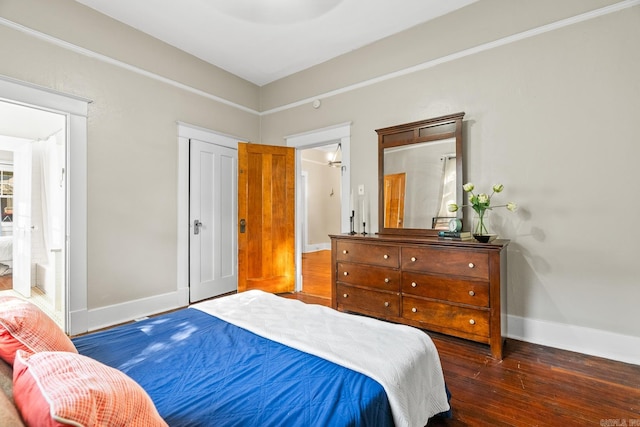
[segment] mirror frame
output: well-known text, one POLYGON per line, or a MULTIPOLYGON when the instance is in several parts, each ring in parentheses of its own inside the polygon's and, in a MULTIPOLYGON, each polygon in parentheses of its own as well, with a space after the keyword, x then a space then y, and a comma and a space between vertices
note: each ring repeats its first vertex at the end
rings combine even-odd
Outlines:
MULTIPOLYGON (((432 236, 437 236, 439 230, 433 229, 384 228, 384 148, 395 147, 454 138, 456 150, 456 203, 460 206, 462 205, 463 183, 463 147, 462 120, 465 112, 458 113, 384 128, 375 130, 378 134, 378 217, 379 223, 378 234, 385 235, 432 236)), ((462 212, 458 211, 456 217, 461 218, 462 212)))

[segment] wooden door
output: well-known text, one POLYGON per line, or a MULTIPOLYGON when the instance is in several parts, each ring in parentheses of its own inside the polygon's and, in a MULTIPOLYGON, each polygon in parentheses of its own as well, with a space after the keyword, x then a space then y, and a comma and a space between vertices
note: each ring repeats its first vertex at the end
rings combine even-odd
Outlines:
POLYGON ((295 148, 243 143, 238 143, 238 292, 254 289, 259 289, 274 293, 293 292, 295 287, 295 148))
POLYGON ((403 224, 405 197, 405 191, 406 173, 398 173, 394 174, 385 175, 384 180, 384 208, 384 228, 404 228, 403 224))

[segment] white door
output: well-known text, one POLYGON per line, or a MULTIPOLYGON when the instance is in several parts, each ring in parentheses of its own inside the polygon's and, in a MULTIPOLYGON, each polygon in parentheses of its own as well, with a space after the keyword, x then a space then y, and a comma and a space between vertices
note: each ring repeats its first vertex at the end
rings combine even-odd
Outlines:
POLYGON ((194 302, 237 290, 237 150, 192 139, 190 139, 190 180, 189 184, 190 202, 189 212, 190 222, 190 278, 190 301, 194 302))
POLYGON ((18 144, 14 152, 14 189, 13 202, 14 206, 13 221, 13 289, 26 297, 31 297, 31 209, 32 147, 30 143, 18 144))

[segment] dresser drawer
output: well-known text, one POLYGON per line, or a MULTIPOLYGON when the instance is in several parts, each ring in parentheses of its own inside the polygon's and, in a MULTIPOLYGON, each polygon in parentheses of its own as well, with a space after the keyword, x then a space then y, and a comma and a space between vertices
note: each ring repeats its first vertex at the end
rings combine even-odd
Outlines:
POLYGON ((442 274, 450 276, 462 276, 471 278, 488 280, 489 276, 489 269, 488 254, 484 252, 464 251, 439 248, 402 247, 401 252, 401 266, 403 270, 425 272, 442 274))
POLYGON ((489 285, 485 282, 465 280, 459 280, 438 276, 427 275, 410 272, 402 272, 402 291, 405 295, 409 294, 429 298, 460 303, 483 307, 489 307, 489 285))
POLYGON ((379 289, 398 292, 400 291, 400 274, 399 270, 390 269, 381 267, 376 267, 359 264, 347 263, 338 263, 337 270, 337 280, 341 282, 369 287, 379 289))
POLYGON ((443 328, 457 330, 478 336, 489 337, 489 312, 484 310, 479 310, 419 299, 405 296, 402 300, 402 315, 404 318, 443 328))
POLYGON ((337 249, 336 259, 339 261, 362 263, 386 267, 395 268, 399 268, 399 248, 396 246, 392 246, 369 244, 365 244, 346 241, 338 241, 336 245, 337 249))
POLYGON ((400 297, 398 293, 391 293, 354 287, 342 284, 338 284, 336 297, 338 309, 347 311, 364 312, 385 317, 390 316, 399 316, 400 312, 400 297))

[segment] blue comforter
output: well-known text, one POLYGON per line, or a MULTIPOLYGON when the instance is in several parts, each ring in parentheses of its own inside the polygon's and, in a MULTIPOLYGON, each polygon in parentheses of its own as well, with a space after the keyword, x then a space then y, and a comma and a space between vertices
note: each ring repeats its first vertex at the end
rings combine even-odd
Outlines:
POLYGON ((322 359, 261 337, 196 309, 184 309, 150 319, 75 338, 73 341, 79 352, 125 372, 142 386, 149 394, 161 415, 171 426, 393 426, 393 420, 385 391, 380 384, 366 376, 322 359))

